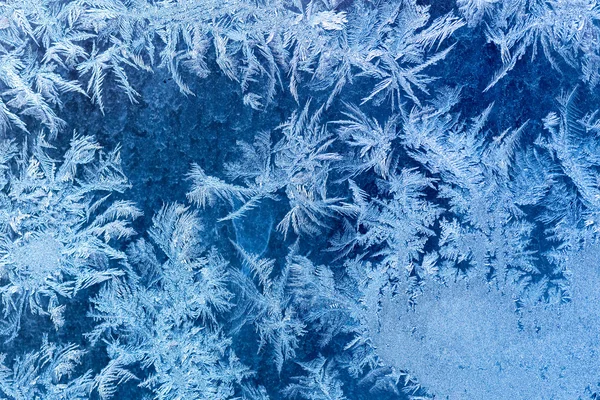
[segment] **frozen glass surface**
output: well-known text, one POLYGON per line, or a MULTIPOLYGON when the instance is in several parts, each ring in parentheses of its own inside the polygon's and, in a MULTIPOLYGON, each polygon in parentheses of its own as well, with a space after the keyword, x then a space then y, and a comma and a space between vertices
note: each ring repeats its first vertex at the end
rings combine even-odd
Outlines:
POLYGON ((585 0, 0 0, 0 399, 321 400, 570 400, 600 397, 600 3, 585 0))

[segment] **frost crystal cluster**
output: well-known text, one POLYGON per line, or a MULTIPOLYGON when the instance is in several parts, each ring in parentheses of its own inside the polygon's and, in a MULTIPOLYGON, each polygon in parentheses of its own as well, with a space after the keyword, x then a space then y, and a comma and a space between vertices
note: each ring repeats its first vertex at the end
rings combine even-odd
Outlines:
POLYGON ((0 400, 156 399, 161 400, 393 400, 579 400, 600 398, 600 2, 589 0, 0 0, 0 400))

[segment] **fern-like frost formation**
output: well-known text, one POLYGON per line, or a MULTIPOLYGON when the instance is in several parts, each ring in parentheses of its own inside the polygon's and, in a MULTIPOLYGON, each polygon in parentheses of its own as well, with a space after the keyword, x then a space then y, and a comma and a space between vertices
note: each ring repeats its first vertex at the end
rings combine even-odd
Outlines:
POLYGON ((0 398, 10 400, 74 399, 241 400, 297 399, 314 400, 420 399, 580 400, 600 397, 600 84, 600 3, 590 0, 0 0, 0 398))

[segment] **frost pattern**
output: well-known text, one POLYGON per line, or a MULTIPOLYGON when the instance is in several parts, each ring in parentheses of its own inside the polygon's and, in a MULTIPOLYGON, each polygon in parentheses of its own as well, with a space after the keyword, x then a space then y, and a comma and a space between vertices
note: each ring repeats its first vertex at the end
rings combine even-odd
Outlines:
POLYGON ((1 333, 11 339, 17 337, 24 314, 30 313, 49 317, 57 328, 64 325, 65 300, 90 287, 122 275, 126 254, 113 245, 116 241, 134 235, 130 222, 142 214, 131 202, 120 200, 111 201, 110 194, 122 192, 130 187, 121 169, 119 150, 104 153, 93 137, 75 135, 61 161, 53 160, 48 152, 52 146, 40 135, 31 150, 22 145, 20 150, 13 142, 4 141, 2 145, 3 192, 0 197, 3 205, 0 215, 1 234, 0 247, 0 258, 2 309, 3 316, 1 333))
POLYGON ((600 250, 600 107, 595 89, 600 79, 600 7, 595 0, 351 0, 160 0, 8 0, 0 3, 0 395, 2 399, 328 399, 579 399, 599 397, 597 285, 600 250), (138 185, 130 196, 125 170, 138 185), (68 134, 77 125, 96 135, 68 134), (106 152, 101 145, 119 141, 124 144, 106 152))
POLYGON ((570 303, 547 305, 529 301, 516 308, 517 292, 485 284, 481 278, 451 282, 444 286, 438 286, 417 298, 415 307, 410 309, 406 298, 385 296, 382 301, 381 308, 370 315, 378 314, 380 327, 372 334, 383 359, 399 368, 408 369, 418 376, 421 384, 434 393, 445 393, 448 399, 495 397, 497 393, 502 393, 503 398, 554 399, 578 398, 595 393, 599 369, 596 361, 600 345, 598 334, 598 300, 593 289, 598 283, 597 261, 600 256, 597 245, 569 255, 581 261, 572 272, 570 303))

